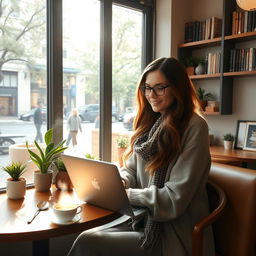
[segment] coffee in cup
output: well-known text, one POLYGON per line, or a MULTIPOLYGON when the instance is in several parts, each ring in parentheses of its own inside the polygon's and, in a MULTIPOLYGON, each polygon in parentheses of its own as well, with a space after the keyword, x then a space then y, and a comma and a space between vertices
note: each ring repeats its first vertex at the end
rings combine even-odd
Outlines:
POLYGON ((63 205, 56 203, 55 203, 52 208, 53 212, 55 216, 59 222, 63 222, 63 223, 72 221, 74 217, 82 211, 82 207, 75 204, 63 205))

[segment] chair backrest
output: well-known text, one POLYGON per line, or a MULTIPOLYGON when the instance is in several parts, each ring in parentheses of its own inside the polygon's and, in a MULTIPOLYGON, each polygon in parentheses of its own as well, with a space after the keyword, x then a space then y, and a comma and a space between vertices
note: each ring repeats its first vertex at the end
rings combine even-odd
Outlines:
POLYGON ((215 240, 216 252, 221 255, 226 256, 256 256, 256 170, 233 166, 215 163, 212 163, 211 170, 209 176, 209 180, 217 184, 225 191, 227 198, 227 204, 223 212, 223 213, 217 221, 213 223, 214 236, 215 240))

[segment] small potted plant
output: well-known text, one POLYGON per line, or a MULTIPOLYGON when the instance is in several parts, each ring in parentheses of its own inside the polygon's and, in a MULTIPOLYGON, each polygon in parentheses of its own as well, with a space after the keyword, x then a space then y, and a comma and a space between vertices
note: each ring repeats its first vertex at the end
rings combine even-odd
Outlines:
POLYGON ((197 94, 199 101, 200 104, 203 111, 204 111, 207 104, 207 101, 213 99, 213 95, 210 93, 208 93, 203 89, 199 87, 197 90, 197 94))
POLYGON ((123 155, 129 144, 129 141, 127 137, 125 136, 120 136, 117 138, 118 154, 119 166, 122 167, 123 165, 123 155))
POLYGON ((189 56, 186 58, 186 62, 185 64, 187 72, 188 75, 191 76, 189 75, 194 75, 195 73, 195 67, 197 67, 199 65, 200 61, 200 59, 198 57, 194 56, 189 56))
POLYGON ((234 141, 235 138, 233 134, 229 133, 228 133, 223 136, 224 142, 224 148, 229 150, 230 149, 234 148, 233 147, 234 141))
POLYGON ((42 149, 39 144, 35 141, 34 142, 39 152, 38 154, 30 150, 28 146, 28 142, 26 142, 26 146, 30 156, 31 160, 37 165, 38 169, 38 170, 34 172, 34 179, 35 189, 42 192, 45 191, 49 191, 52 183, 52 171, 49 167, 59 158, 59 154, 63 152, 68 147, 64 147, 65 140, 62 141, 56 145, 53 142, 53 129, 49 129, 45 134, 44 137, 44 141, 46 146, 45 150, 42 149))
POLYGON ((54 163, 56 167, 57 171, 57 173, 55 179, 55 185, 57 189, 64 190, 72 190, 73 188, 73 186, 69 176, 67 172, 66 166, 65 165, 61 158, 58 158, 54 163))
POLYGON ((7 184, 6 189, 7 195, 9 199, 20 199, 24 197, 26 189, 26 180, 20 176, 26 171, 26 165, 22 165, 22 163, 18 162, 12 162, 12 163, 2 168, 3 170, 4 171, 10 175, 10 178, 7 179, 7 184))

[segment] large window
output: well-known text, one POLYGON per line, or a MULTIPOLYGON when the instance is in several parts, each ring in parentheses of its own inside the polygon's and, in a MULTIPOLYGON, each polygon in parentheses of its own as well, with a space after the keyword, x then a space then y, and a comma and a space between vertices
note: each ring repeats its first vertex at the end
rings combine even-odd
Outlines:
MULTIPOLYGON (((49 127, 54 127, 55 133, 55 141, 69 138, 68 119, 73 110, 77 110, 81 120, 82 131, 77 133, 77 145, 72 145, 72 133, 69 148, 72 153, 82 156, 89 154, 103 160, 117 162, 116 150, 116 138, 113 133, 128 134, 132 132, 123 125, 123 115, 134 110, 134 100, 135 86, 142 67, 152 59, 152 6, 151 1, 103 0, 37 0, 9 1, 3 0, 0 18, 1 29, 0 52, 0 155, 1 167, 13 161, 26 161, 21 152, 13 149, 12 144, 21 144, 19 151, 27 140, 31 145, 35 139, 41 142, 41 137, 49 127), (41 125, 34 123, 35 110, 40 107, 41 125)), ((6 173, 0 172, 0 187, 5 187, 6 173)), ((32 170, 25 175, 28 183, 33 182, 32 170)))
MULTIPOLYGON (((1 23, 0 38, 0 133, 0 158, 1 166, 5 166, 12 161, 26 161, 30 159, 26 156, 25 141, 32 143, 38 134, 38 142, 40 142, 40 131, 42 134, 46 131, 47 101, 46 68, 46 53, 42 51, 46 44, 46 0, 27 0, 19 1, 15 0, 11 1, 3 0, 1 4, 0 25, 1 23), (40 100, 41 110, 41 119, 40 124, 34 124, 34 114, 40 100)), ((27 163, 28 170, 24 175, 28 183, 32 182, 32 174, 36 167, 29 163, 27 163)), ((6 173, 0 171, 0 187, 4 187, 6 183, 6 173)))

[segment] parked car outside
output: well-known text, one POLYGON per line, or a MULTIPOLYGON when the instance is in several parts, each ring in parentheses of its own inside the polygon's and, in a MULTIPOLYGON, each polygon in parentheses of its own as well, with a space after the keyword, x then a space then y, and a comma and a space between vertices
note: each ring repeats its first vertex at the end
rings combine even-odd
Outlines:
MULTIPOLYGON (((99 120, 99 112, 100 108, 99 104, 88 104, 90 105, 86 105, 78 107, 78 112, 80 117, 83 122, 87 121, 88 122, 95 122, 98 118, 99 120)), ((114 122, 118 120, 118 115, 117 110, 115 106, 112 106, 112 122, 114 122)))
POLYGON ((124 116, 129 113, 136 112, 136 108, 134 107, 126 107, 125 112, 125 113, 119 115, 118 117, 118 121, 123 122, 124 116))
POLYGON ((130 113, 126 113, 123 117, 123 124, 124 128, 128 130, 128 131, 132 131, 133 129, 133 123, 136 113, 135 111, 134 111, 130 113))
MULTIPOLYGON (((19 118, 19 120, 28 121, 33 121, 34 113, 36 109, 37 108, 34 108, 29 111, 20 115, 19 118)), ((41 111, 42 118, 43 122, 46 122, 47 114, 47 110, 46 108, 42 108, 41 111)))

